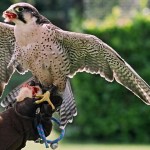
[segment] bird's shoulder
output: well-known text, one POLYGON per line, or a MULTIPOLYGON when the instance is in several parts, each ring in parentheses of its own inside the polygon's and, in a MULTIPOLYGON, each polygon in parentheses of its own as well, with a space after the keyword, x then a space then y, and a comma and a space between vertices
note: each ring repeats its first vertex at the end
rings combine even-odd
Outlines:
POLYGON ((48 31, 53 31, 53 32, 57 30, 63 30, 61 29, 55 25, 51 23, 47 23, 49 24, 44 24, 42 25, 43 29, 47 30, 48 31))

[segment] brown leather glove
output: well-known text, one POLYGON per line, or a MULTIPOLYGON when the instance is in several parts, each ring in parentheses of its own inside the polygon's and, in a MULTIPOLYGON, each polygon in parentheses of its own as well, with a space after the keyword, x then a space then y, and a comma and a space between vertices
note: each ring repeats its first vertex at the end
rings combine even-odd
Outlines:
POLYGON ((43 128, 46 135, 47 137, 50 134, 52 126, 51 119, 52 115, 54 112, 51 107, 48 103, 35 104, 36 98, 25 98, 24 101, 20 102, 16 102, 15 106, 14 104, 14 109, 17 115, 22 118, 30 120, 32 120, 32 124, 34 132, 34 134, 29 134, 27 141, 28 140, 36 140, 37 138, 38 133, 37 132, 37 126, 40 122, 43 126, 43 128), (37 114, 37 109, 41 110, 40 111, 39 114, 37 114))
MULTIPOLYGON (((38 131, 37 133, 36 124, 40 121, 42 124, 46 135, 47 137, 50 133, 52 128, 52 124, 50 118, 51 117, 53 112, 51 107, 46 103, 44 103, 37 105, 34 103, 36 99, 34 98, 25 98, 24 101, 20 102, 16 102, 15 106, 11 108, 8 109, 0 114, 0 149, 5 150, 5 149, 10 150, 19 150, 25 146, 27 140, 35 140, 39 138, 38 131), (36 111, 39 106, 40 110, 40 119, 38 120, 36 116, 36 111)), ((59 97, 53 97, 51 98, 54 102, 53 103, 57 108, 61 103, 62 99, 59 97)))

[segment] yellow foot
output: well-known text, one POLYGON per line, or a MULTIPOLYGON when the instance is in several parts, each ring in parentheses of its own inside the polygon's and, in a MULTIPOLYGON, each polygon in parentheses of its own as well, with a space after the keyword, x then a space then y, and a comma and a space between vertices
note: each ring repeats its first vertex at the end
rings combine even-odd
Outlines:
POLYGON ((39 98, 43 98, 34 102, 37 104, 39 104, 45 101, 47 101, 54 111, 55 107, 51 101, 50 98, 50 92, 48 91, 42 95, 38 95, 37 93, 36 97, 39 98))

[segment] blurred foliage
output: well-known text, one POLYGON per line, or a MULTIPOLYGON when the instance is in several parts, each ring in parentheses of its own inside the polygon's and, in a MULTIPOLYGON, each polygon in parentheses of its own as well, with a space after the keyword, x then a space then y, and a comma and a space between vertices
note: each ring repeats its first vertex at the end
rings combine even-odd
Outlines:
MULTIPOLYGON (((40 13, 49 19, 54 24, 64 29, 68 29, 70 25, 74 19, 72 18, 77 18, 78 22, 82 20, 78 18, 83 18, 82 17, 83 7, 83 0, 63 0, 65 1, 59 0, 26 0, 22 1, 25 2, 29 3, 33 5, 38 9, 40 13)), ((8 8, 11 4, 19 2, 23 2, 21 1, 23 0, 0 0, 0 12, 2 15, 2 12, 8 8)), ((2 21, 5 19, 1 18, 0 17, 0 21, 2 21)))
POLYGON ((100 19, 104 19, 105 17, 109 15, 113 7, 117 6, 118 4, 119 6, 119 1, 121 0, 113 0, 109 1, 101 0, 83 0, 84 4, 85 11, 84 15, 85 13, 85 18, 90 19, 88 20, 95 18, 100 19))
MULTIPOLYGON (((150 110, 149 106, 145 105, 142 101, 129 91, 120 85, 115 82, 109 83, 97 75, 91 75, 82 73, 84 74, 79 74, 73 79, 73 83, 74 91, 77 103, 78 111, 78 115, 75 119, 75 122, 67 128, 68 138, 79 140, 96 140, 100 142, 126 142, 131 143, 136 142, 143 143, 150 143, 150 128, 149 130, 150 123, 150 110)), ((116 50, 133 68, 137 71, 144 80, 150 83, 149 76, 150 78, 150 71, 149 67, 150 65, 150 40, 149 36, 150 32, 150 20, 142 17, 136 17, 132 22, 127 25, 123 26, 114 26, 107 28, 99 28, 85 29, 84 32, 86 33, 95 35, 101 39, 116 50)))

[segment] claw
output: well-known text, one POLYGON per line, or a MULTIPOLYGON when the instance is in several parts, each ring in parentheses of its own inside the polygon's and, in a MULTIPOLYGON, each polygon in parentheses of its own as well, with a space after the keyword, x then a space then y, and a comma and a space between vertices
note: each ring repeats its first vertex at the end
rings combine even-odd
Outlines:
POLYGON ((53 104, 50 99, 50 92, 48 91, 42 95, 38 95, 37 93, 36 97, 38 98, 42 98, 41 99, 34 102, 37 104, 39 104, 45 101, 47 101, 52 108, 54 110, 55 110, 55 106, 53 104))

